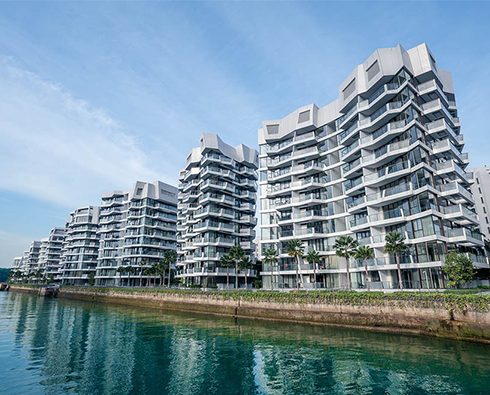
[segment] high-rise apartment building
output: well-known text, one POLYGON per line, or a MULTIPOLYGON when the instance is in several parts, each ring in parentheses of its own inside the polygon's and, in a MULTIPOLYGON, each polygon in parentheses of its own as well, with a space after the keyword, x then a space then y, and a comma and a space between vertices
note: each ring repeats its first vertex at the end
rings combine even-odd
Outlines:
POLYGON ((479 168, 472 169, 474 182, 471 188, 475 204, 476 212, 478 216, 480 224, 480 229, 486 239, 490 241, 490 168, 486 167, 479 168))
POLYGON ((41 247, 41 241, 32 241, 30 245, 28 250, 24 252, 22 263, 24 270, 23 269, 24 274, 29 274, 34 275, 39 268, 38 264, 39 262, 39 258, 41 247))
POLYGON ((99 245, 99 237, 98 233, 99 225, 99 207, 91 206, 86 206, 75 210, 70 214, 66 226, 66 236, 63 245, 61 259, 60 279, 62 284, 77 285, 87 285, 91 277, 95 275, 97 264, 97 260, 99 245))
POLYGON ((145 270, 160 261, 167 250, 176 250, 177 188, 159 181, 152 183, 137 181, 131 192, 114 191, 102 197, 100 212, 100 227, 98 233, 100 237, 100 243, 96 279, 96 283, 100 285, 128 285, 131 279, 131 285, 146 285, 150 279, 153 283, 159 278, 158 274, 147 274, 145 270), (134 268, 135 273, 120 273, 116 270, 122 266, 134 268))
POLYGON ((17 256, 19 257, 14 257, 13 261, 12 268, 11 270, 14 272, 22 272, 23 270, 23 256, 17 256))
POLYGON ((43 271, 44 277, 52 281, 59 280, 61 265, 61 253, 66 233, 64 228, 53 228, 50 232, 49 236, 41 241, 40 253, 39 254, 38 268, 43 271))
MULTIPOLYGON (((300 238, 307 250, 313 249, 320 253, 321 261, 316 267, 318 287, 339 288, 347 285, 346 260, 336 256, 333 246, 339 235, 351 235, 361 245, 372 246, 375 257, 367 263, 372 287, 392 288, 399 285, 394 257, 383 251, 387 232, 399 232, 410 247, 401 257, 402 280, 406 288, 437 288, 445 286, 441 268, 448 250, 456 249, 468 255, 477 268, 488 267, 470 189, 471 177, 465 170, 469 156, 462 152, 464 143, 460 128, 451 75, 440 68, 426 45, 422 44, 407 51, 400 47, 377 49, 364 63, 356 67, 341 86, 337 100, 320 108, 313 104, 301 108, 281 119, 264 122, 259 132, 260 158, 260 239, 262 252, 271 246, 279 251, 279 264, 273 267, 265 265, 263 275, 264 287, 295 287, 296 261, 287 255, 285 248, 289 240, 300 238)), ((314 288, 314 267, 304 261, 299 268, 301 285, 306 288, 314 288)), ((351 262, 352 285, 357 288, 365 287, 364 263, 351 262)))
POLYGON ((255 214, 258 156, 257 151, 242 145, 235 147, 225 144, 216 134, 204 134, 201 138, 200 147, 194 148, 187 158, 185 168, 181 171, 178 200, 178 220, 177 224, 178 238, 178 277, 187 283, 209 287, 214 286, 225 287, 227 283, 227 275, 232 278, 229 285, 233 287, 238 276, 238 286, 243 288, 246 279, 256 276, 255 270, 243 269, 236 273, 234 268, 225 268, 219 261, 235 245, 241 246, 247 256, 251 256, 254 252, 253 240, 255 236, 254 228, 256 224, 255 214))

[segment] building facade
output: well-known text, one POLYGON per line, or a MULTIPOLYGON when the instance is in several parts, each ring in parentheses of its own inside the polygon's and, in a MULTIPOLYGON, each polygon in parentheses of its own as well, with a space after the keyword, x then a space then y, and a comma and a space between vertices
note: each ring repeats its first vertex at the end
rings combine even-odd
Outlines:
POLYGON ((187 159, 185 168, 180 173, 177 228, 178 236, 178 277, 188 285, 200 285, 206 287, 216 286, 221 288, 233 285, 238 276, 238 286, 243 287, 248 279, 256 276, 255 270, 245 269, 235 272, 235 268, 224 268, 220 260, 235 245, 239 245, 248 257, 254 254, 253 240, 255 236, 254 228, 256 224, 255 211, 257 184, 258 151, 243 145, 235 147, 225 144, 216 134, 203 134, 199 147, 192 150, 187 159), (229 281, 230 275, 233 280, 229 281))
POLYGON ((61 258, 60 280, 62 284, 73 285, 87 285, 95 275, 97 265, 97 261, 99 246, 99 207, 93 206, 86 206, 75 210, 70 214, 65 227, 66 234, 62 249, 61 258))
POLYGON ((96 284, 108 286, 119 285, 147 285, 150 281, 153 285, 158 279, 159 275, 144 273, 147 269, 160 262, 167 250, 176 250, 177 192, 177 188, 159 181, 152 183, 138 181, 130 192, 115 191, 102 197, 100 213, 100 227, 98 232, 100 240, 96 278, 96 284), (117 271, 121 267, 134 267, 134 273, 121 273, 117 271))
POLYGON ((60 281, 61 257, 61 253, 66 233, 64 228, 53 228, 50 232, 49 236, 41 241, 38 268, 43 271, 44 277, 50 281, 60 281))
POLYGON ((39 268, 39 257, 41 249, 41 241, 32 241, 30 245, 28 250, 24 252, 22 263, 23 267, 23 273, 26 275, 31 275, 32 278, 37 280, 37 275, 39 268))
POLYGON ((472 169, 474 182, 471 188, 475 203, 475 207, 480 223, 480 229, 486 239, 490 241, 490 168, 486 167, 472 169))
MULTIPOLYGON (((385 237, 388 232, 399 232, 410 249, 401 256, 402 280, 405 288, 440 288, 445 286, 441 268, 447 251, 456 249, 468 255, 477 268, 488 268, 470 187, 473 178, 465 171, 469 156, 463 152, 464 140, 461 133, 451 75, 439 68, 427 46, 423 44, 407 51, 400 47, 379 49, 353 71, 341 85, 337 100, 320 108, 313 104, 301 108, 281 119, 264 122, 259 132, 260 158, 260 249, 275 248, 279 253, 279 263, 273 267, 265 265, 263 273, 263 287, 295 287, 296 261, 287 255, 285 247, 290 239, 301 239, 307 251, 311 249, 319 252, 322 261, 314 267, 303 261, 299 268, 301 287, 345 288, 347 284, 346 259, 337 257, 333 247, 336 239, 342 235, 350 235, 361 245, 372 246, 375 257, 367 263, 373 288, 393 288, 399 285, 394 257, 384 252, 385 237)), ((351 279, 354 288, 365 288, 364 263, 351 262, 351 279)))

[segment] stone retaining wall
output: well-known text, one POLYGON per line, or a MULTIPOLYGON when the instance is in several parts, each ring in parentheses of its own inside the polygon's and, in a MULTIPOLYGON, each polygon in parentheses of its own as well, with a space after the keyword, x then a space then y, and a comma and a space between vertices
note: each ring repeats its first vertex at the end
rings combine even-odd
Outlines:
MULTIPOLYGON (((313 304, 303 303, 284 303, 242 300, 227 300, 219 298, 219 294, 209 295, 176 294, 157 292, 136 292, 132 293, 112 291, 104 292, 87 289, 62 288, 58 296, 64 298, 96 302, 107 302, 135 306, 231 316, 241 318, 262 319, 315 324, 360 327, 372 330, 387 332, 425 334, 442 337, 490 343, 490 312, 467 310, 450 310, 441 303, 436 302, 428 304, 409 301, 387 300, 379 304, 363 305, 354 305, 326 303, 313 304)), ((11 290, 37 293, 37 289, 12 286, 11 290)))

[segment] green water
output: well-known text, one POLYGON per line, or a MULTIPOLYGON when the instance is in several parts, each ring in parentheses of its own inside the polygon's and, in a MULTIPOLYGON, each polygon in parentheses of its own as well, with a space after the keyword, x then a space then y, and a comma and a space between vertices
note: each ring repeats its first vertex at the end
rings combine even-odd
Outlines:
POLYGON ((357 330, 242 320, 163 312, 158 310, 133 308, 44 298, 12 292, 0 292, 0 394, 68 394, 137 394, 141 393, 166 394, 490 394, 490 346, 421 337, 378 334, 357 330))

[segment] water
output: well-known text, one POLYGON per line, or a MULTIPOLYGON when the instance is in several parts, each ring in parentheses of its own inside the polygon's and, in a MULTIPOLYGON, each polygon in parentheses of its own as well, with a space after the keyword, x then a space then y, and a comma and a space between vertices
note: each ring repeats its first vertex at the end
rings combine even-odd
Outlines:
POLYGON ((357 330, 266 322, 164 312, 157 310, 51 299, 11 292, 0 294, 0 394, 137 394, 141 393, 162 394, 482 394, 490 394, 490 346, 421 337, 378 334, 357 330))

